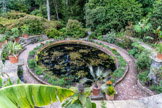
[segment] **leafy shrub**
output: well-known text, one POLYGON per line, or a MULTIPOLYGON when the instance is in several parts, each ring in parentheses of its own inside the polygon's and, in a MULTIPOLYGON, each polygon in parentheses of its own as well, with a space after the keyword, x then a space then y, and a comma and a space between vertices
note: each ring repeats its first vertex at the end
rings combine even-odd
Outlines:
POLYGON ((37 65, 34 59, 30 59, 28 62, 29 68, 33 68, 37 66, 37 65))
POLYGON ((146 71, 142 72, 141 71, 138 75, 138 79, 139 78, 141 82, 142 80, 143 86, 149 79, 148 78, 149 70, 146 71))
POLYGON ((141 17, 142 12, 141 8, 141 4, 140 4, 134 0, 89 0, 89 1, 85 6, 85 15, 86 23, 87 27, 89 27, 94 31, 99 29, 103 35, 104 34, 105 34, 112 29, 116 30, 114 31, 118 31, 120 30, 126 26, 128 25, 128 21, 133 22, 134 22, 138 21, 141 17))
POLYGON ((63 33, 59 31, 54 28, 52 29, 48 29, 46 32, 47 36, 50 38, 56 38, 63 35, 63 33))
POLYGON ((35 50, 33 50, 29 52, 29 56, 34 56, 35 55, 37 51, 35 50))
POLYGON ((106 34, 106 38, 105 36, 107 42, 111 43, 115 43, 116 39, 116 32, 113 30, 112 30, 106 34))
POLYGON ((118 78, 122 77, 123 73, 123 69, 119 68, 119 69, 114 71, 113 76, 113 77, 117 77, 118 78))
POLYGON ((73 20, 69 19, 66 27, 66 31, 68 36, 77 37, 77 38, 81 37, 81 38, 85 36, 86 34, 86 32, 82 27, 80 22, 76 20, 73 20))
POLYGON ((137 59, 137 60, 136 64, 138 69, 141 70, 145 69, 149 69, 149 68, 151 64, 151 60, 149 56, 149 53, 147 51, 143 51, 139 56, 137 59))
POLYGON ((159 28, 157 27, 161 26, 161 31, 162 29, 162 0, 157 0, 155 4, 154 5, 153 13, 151 15, 151 19, 150 17, 151 24, 152 24, 154 29, 159 28))
POLYGON ((16 11, 13 10, 13 11, 6 13, 4 17, 10 19, 18 19, 26 16, 28 14, 24 13, 23 13, 16 11))
POLYGON ((39 66, 36 66, 34 69, 36 74, 39 75, 41 75, 43 73, 43 69, 39 66))
POLYGON ((115 91, 114 87, 110 86, 109 88, 108 86, 106 93, 110 96, 111 96, 115 95, 115 91))

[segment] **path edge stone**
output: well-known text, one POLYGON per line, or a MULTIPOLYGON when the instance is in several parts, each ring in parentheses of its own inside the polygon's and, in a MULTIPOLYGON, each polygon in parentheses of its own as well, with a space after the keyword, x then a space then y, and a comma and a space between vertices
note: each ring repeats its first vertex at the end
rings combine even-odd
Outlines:
POLYGON ((138 78, 137 82, 137 86, 142 90, 151 96, 155 95, 151 90, 141 84, 140 80, 138 78))

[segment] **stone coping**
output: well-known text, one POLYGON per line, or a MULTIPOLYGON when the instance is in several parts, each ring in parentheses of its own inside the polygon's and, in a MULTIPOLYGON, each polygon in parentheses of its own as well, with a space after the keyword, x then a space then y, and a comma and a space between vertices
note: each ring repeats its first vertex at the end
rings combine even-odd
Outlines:
MULTIPOLYGON (((51 47, 59 45, 68 44, 78 44, 90 46, 94 48, 96 48, 111 56, 112 56, 115 58, 116 66, 117 70, 119 65, 118 62, 118 61, 116 57, 111 51, 106 48, 103 47, 99 45, 88 41, 78 40, 63 40, 61 41, 57 41, 52 43, 48 45, 43 46, 42 48, 38 49, 36 55, 35 53, 34 59, 38 54, 38 53, 46 48, 51 46, 51 47)), ((27 64, 27 68, 28 70, 34 78, 35 78, 40 82, 44 84, 50 85, 50 84, 44 81, 29 68, 28 63, 27 64)), ((119 82, 127 75, 126 74, 127 70, 124 75, 124 77, 123 76, 121 80, 121 78, 116 82, 119 82)))
POLYGON ((137 82, 137 86, 142 90, 151 96, 155 95, 151 90, 141 84, 140 80, 138 78, 137 82))

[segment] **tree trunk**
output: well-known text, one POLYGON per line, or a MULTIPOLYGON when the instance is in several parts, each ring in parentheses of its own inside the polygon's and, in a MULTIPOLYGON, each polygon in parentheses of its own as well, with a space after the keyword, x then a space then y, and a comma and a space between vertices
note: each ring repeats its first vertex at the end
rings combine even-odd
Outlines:
POLYGON ((47 7, 47 11, 48 21, 50 21, 50 11, 49 0, 46 0, 47 4, 46 2, 47 7))
POLYGON ((57 17, 57 20, 59 20, 59 16, 58 13, 56 0, 53 0, 53 2, 55 9, 57 17))

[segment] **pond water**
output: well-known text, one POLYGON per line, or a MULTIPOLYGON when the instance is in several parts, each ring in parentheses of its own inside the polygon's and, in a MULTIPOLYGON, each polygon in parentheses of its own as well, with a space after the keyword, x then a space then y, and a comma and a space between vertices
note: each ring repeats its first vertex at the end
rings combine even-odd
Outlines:
POLYGON ((60 45, 47 48, 41 51, 38 56, 39 59, 37 63, 38 63, 38 65, 44 68, 45 68, 45 70, 44 74, 48 74, 51 77, 53 77, 53 80, 64 78, 64 81, 69 81, 69 83, 79 82, 79 80, 85 77, 90 78, 91 80, 92 76, 90 74, 89 69, 89 65, 91 65, 95 70, 97 67, 101 67, 104 68, 105 71, 108 70, 114 71, 116 68, 114 59, 105 53, 100 50, 99 49, 84 45, 74 44, 63 44, 65 45, 60 45))

